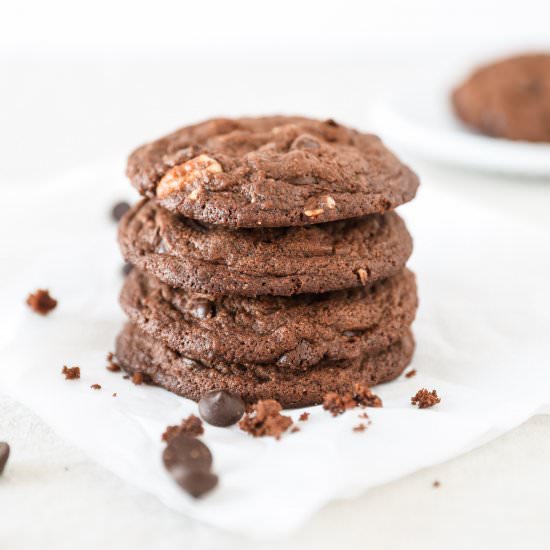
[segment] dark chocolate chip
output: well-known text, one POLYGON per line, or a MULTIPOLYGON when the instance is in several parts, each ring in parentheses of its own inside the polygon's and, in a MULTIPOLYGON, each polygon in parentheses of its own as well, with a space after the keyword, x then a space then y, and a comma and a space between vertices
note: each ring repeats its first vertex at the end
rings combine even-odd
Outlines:
POLYGON ((134 266, 133 265, 132 263, 126 262, 123 266, 122 268, 122 272, 124 276, 127 276, 132 270, 134 266))
POLYGON ((191 471, 186 473, 177 479, 176 480, 179 485, 194 498, 198 498, 215 488, 218 483, 218 476, 210 472, 196 471, 191 471))
POLYGON ((10 452, 10 448, 7 442, 0 442, 0 475, 3 473, 4 469, 9 457, 10 452))
POLYGON ((188 472, 193 471, 209 472, 212 464, 212 456, 207 446, 195 437, 191 437, 181 433, 170 439, 166 448, 163 454, 164 465, 177 482, 188 472))
POLYGON ((130 208, 130 204, 124 201, 122 201, 117 203, 113 206, 111 213, 113 219, 118 222, 122 217, 130 208))
POLYGON ((202 419, 208 423, 215 426, 224 427, 232 425, 239 421, 245 412, 245 405, 242 399, 238 396, 234 395, 222 390, 223 391, 213 391, 203 396, 199 402, 199 412, 202 419))

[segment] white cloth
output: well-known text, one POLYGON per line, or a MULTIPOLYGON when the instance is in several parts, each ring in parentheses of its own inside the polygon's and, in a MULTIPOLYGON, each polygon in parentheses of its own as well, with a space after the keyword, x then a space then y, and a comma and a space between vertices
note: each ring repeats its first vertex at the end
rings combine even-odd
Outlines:
MULTIPOLYGON (((415 327, 418 346, 412 367, 419 373, 375 389, 385 402, 383 409, 368 409, 373 423, 365 433, 354 433, 351 428, 361 421, 356 410, 335 419, 317 406, 300 432, 281 439, 254 439, 236 428, 224 429, 207 426, 204 439, 214 454, 214 469, 220 477, 220 488, 199 502, 191 499, 176 486, 162 467, 160 435, 168 424, 176 423, 196 409, 196 404, 154 387, 136 386, 105 369, 105 356, 124 320, 116 301, 122 281, 114 225, 108 218, 113 201, 128 194, 127 183, 113 166, 98 166, 71 175, 24 198, 15 194, 8 203, 15 206, 4 215, 5 231, 19 223, 22 212, 35 229, 22 239, 15 232, 6 259, 15 266, 22 256, 35 255, 34 267, 28 272, 2 271, 4 279, 2 323, 5 336, 0 354, 2 389, 35 410, 63 436, 85 449, 91 457, 130 482, 158 496, 167 505, 197 519, 228 530, 266 538, 293 530, 325 503, 336 498, 352 498, 371 487, 464 452, 513 427, 550 404, 549 338, 550 328, 548 233, 521 225, 495 213, 485 211, 430 188, 402 210, 416 241, 411 267, 417 272, 421 305, 415 327), (48 287, 60 306, 46 318, 38 317, 20 304, 22 295, 37 287, 48 287), (433 409, 417 410, 410 405, 410 397, 421 387, 436 388, 443 401, 433 409), (81 366, 82 379, 66 382, 60 372, 64 364, 81 366), (89 389, 92 383, 101 383, 101 391, 89 389)), ((288 413, 296 420, 301 410, 288 413)))

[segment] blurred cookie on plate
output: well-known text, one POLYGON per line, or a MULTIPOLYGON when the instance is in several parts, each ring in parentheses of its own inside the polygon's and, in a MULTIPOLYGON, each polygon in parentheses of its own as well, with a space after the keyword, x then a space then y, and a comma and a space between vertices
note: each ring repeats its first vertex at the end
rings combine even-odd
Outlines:
POLYGON ((520 55, 504 59, 478 68, 452 92, 452 105, 457 116, 466 124, 484 134, 495 137, 533 142, 550 142, 550 53, 545 53, 520 55))

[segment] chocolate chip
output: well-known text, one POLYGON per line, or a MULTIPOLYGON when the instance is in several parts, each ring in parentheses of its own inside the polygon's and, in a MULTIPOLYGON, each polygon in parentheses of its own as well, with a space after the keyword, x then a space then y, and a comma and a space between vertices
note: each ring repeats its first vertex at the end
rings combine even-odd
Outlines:
POLYGON ((194 498, 198 498, 210 491, 218 484, 218 477, 210 472, 196 471, 190 471, 177 478, 176 480, 179 485, 194 498))
POLYGON ((238 396, 234 395, 222 390, 223 391, 213 391, 203 396, 199 402, 199 412, 202 419, 208 423, 215 426, 224 427, 232 425, 239 421, 245 412, 245 406, 243 400, 238 396))
POLYGON ((122 201, 117 203, 113 206, 111 213, 113 219, 118 222, 122 217, 130 208, 130 204, 124 201, 122 201))
POLYGON ((191 311, 192 315, 197 318, 202 320, 214 317, 216 313, 216 309, 214 304, 207 300, 203 300, 193 303, 191 311))
POLYGON ((7 442, 0 442, 0 475, 3 473, 4 469, 9 457, 10 452, 10 448, 7 442))
POLYGON ((134 267, 132 263, 127 262, 123 265, 122 270, 122 272, 124 276, 126 276, 131 272, 134 267))
POLYGON ((193 471, 209 472, 212 464, 212 456, 207 446, 195 437, 191 437, 184 434, 178 434, 170 439, 166 448, 163 454, 163 461, 166 468, 178 483, 181 478, 188 472, 193 471))

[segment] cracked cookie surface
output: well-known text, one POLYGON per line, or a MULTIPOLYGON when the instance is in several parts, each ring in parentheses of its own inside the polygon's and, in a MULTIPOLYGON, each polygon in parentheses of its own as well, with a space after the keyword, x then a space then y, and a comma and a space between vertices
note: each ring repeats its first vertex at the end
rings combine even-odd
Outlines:
POLYGON ((239 374, 243 367, 260 376, 272 365, 288 371, 304 371, 322 361, 354 360, 367 354, 382 350, 401 339, 414 320, 417 304, 416 286, 414 274, 406 269, 389 279, 382 280, 365 287, 314 295, 306 294, 289 297, 264 296, 255 298, 232 296, 211 296, 169 287, 135 268, 126 279, 121 295, 121 304, 130 321, 156 340, 187 357, 219 371, 239 374))
POLYGON ((366 285, 376 280, 394 275, 403 268, 412 250, 412 240, 401 218, 396 213, 374 214, 360 218, 306 226, 279 228, 232 229, 199 222, 168 212, 153 201, 143 200, 122 217, 119 229, 119 242, 125 259, 171 286, 212 294, 235 294, 249 296, 265 295, 286 296, 302 293, 317 293, 366 285))
POLYGON ((418 184, 418 177, 382 144, 378 137, 347 128, 331 120, 322 121, 299 117, 274 116, 270 117, 230 119, 214 119, 180 129, 162 138, 138 148, 129 157, 126 174, 141 194, 156 200, 166 209, 200 221, 236 227, 274 227, 312 224, 385 212, 411 200, 415 195, 418 184))
POLYGON ((117 338, 116 347, 117 361, 124 370, 131 374, 139 372, 149 381, 177 394, 197 401, 209 391, 222 390, 238 395, 247 403, 254 403, 261 399, 276 399, 285 408, 309 406, 321 403, 326 393, 333 391, 339 393, 349 391, 354 383, 363 383, 370 386, 389 381, 399 376, 410 362, 414 349, 414 340, 410 331, 406 332, 401 339, 383 350, 354 359, 335 361, 324 360, 304 371, 294 372, 274 366, 267 368, 262 377, 243 367, 239 372, 227 374, 181 355, 131 324, 127 324, 117 338))

